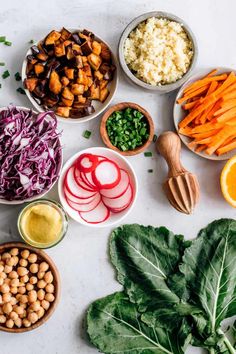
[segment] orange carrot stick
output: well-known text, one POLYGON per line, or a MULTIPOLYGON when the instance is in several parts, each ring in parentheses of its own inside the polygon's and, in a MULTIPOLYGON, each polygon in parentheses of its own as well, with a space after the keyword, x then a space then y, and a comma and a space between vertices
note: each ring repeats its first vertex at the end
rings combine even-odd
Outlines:
POLYGON ((203 86, 212 82, 212 81, 216 81, 227 80, 228 75, 226 74, 222 74, 220 75, 211 77, 207 77, 196 81, 191 84, 186 88, 183 90, 184 94, 188 92, 190 92, 199 88, 203 86))
POLYGON ((221 145, 229 136, 236 133, 236 127, 234 128, 225 126, 220 132, 215 135, 215 137, 214 137, 206 150, 206 153, 210 155, 212 155, 221 145))
POLYGON ((182 107, 184 110, 189 110, 193 108, 197 103, 199 101, 195 101, 187 103, 186 102, 183 106, 182 104, 182 107))
POLYGON ((202 139, 207 138, 214 135, 219 132, 219 129, 214 129, 216 130, 211 130, 206 132, 200 133, 196 133, 191 135, 192 138, 198 139, 202 139))
POLYGON ((199 145, 195 150, 196 152, 200 152, 206 149, 208 147, 205 145, 199 145))
POLYGON ((214 69, 206 75, 205 78, 210 77, 214 75, 218 72, 219 69, 214 69))
POLYGON ((221 105, 222 108, 218 110, 214 113, 214 116, 220 115, 220 114, 224 113, 230 109, 235 107, 236 109, 236 99, 231 99, 233 100, 230 100, 226 102, 221 105))
POLYGON ((217 122, 225 122, 235 117, 236 117, 236 109, 235 107, 231 109, 230 109, 221 115, 216 118, 217 122))
POLYGON ((209 85, 204 85, 204 86, 191 92, 190 93, 185 95, 181 98, 176 101, 178 102, 176 103, 181 104, 187 100, 196 96, 206 91, 207 89, 208 91, 209 85))
POLYGON ((236 148, 236 140, 234 140, 234 141, 228 144, 223 147, 220 148, 216 150, 216 154, 219 156, 228 152, 231 151, 236 148))

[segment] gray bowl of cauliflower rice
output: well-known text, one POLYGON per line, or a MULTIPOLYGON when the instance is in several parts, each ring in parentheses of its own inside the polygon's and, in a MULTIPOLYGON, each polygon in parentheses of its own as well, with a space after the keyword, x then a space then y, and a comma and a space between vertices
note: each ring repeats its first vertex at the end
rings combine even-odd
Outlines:
POLYGON ((119 46, 119 60, 122 68, 129 79, 134 83, 146 89, 155 91, 159 93, 166 93, 178 89, 189 77, 196 63, 198 52, 196 40, 194 35, 186 23, 179 18, 168 13, 154 11, 142 15, 134 19, 125 29, 120 39, 119 46))

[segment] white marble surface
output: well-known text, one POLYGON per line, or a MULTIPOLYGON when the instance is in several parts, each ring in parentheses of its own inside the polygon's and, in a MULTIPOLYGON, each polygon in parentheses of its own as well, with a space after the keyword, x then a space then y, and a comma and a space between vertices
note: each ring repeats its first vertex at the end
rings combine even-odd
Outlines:
MULTIPOLYGON (((2 82, 0 93, 0 106, 4 106, 12 102, 19 105, 31 107, 27 97, 17 93, 16 88, 20 85, 14 80, 13 73, 20 71, 23 58, 28 46, 29 40, 41 38, 52 29, 64 26, 70 28, 82 27, 89 28, 107 41, 116 53, 119 37, 125 26, 136 16, 152 10, 164 10, 183 18, 191 27, 197 38, 199 46, 199 54, 198 67, 221 66, 236 67, 236 47, 235 24, 236 2, 232 0, 200 0, 196 1, 182 0, 109 0, 46 0, 2 0, 0 10, 0 35, 5 35, 13 44, 11 48, 0 44, 0 61, 5 61, 12 76, 2 82)), ((86 309, 91 301, 120 289, 119 284, 115 281, 113 269, 109 262, 107 245, 110 229, 93 229, 81 226, 71 220, 68 234, 62 243, 48 252, 59 268, 62 284, 62 297, 56 312, 46 325, 30 333, 19 335, 0 333, 0 354, 92 354, 98 351, 87 342, 82 324, 86 309)), ((219 175, 224 163, 211 162, 195 156, 184 148, 182 155, 183 164, 190 170, 198 175, 201 187, 201 201, 192 216, 181 215, 169 206, 162 192, 161 184, 166 174, 166 164, 155 152, 153 158, 146 158, 142 155, 130 158, 139 178, 140 189, 137 203, 126 221, 128 223, 136 222, 144 224, 165 225, 177 233, 183 233, 189 238, 195 237, 198 230, 213 220, 222 217, 235 217, 235 210, 226 204, 220 193, 219 182, 219 175), (149 168, 155 169, 153 174, 146 173, 149 168)), ((152 114, 157 134, 164 130, 173 128, 172 115, 173 95, 158 96, 154 93, 144 92, 139 88, 131 86, 120 71, 120 83, 114 102, 131 101, 141 104, 152 114)), ((62 124, 65 160, 77 151, 90 146, 103 146, 98 131, 99 119, 86 124, 73 126, 62 124), (82 133, 86 128, 94 132, 90 140, 83 139, 82 133)), ((16 220, 20 207, 13 207, 0 206, 0 242, 17 239, 16 220)), ((201 350, 189 348, 188 353, 197 354, 201 350)), ((0 66, 0 74, 6 69, 0 66)), ((57 196, 56 190, 50 196, 57 196)))

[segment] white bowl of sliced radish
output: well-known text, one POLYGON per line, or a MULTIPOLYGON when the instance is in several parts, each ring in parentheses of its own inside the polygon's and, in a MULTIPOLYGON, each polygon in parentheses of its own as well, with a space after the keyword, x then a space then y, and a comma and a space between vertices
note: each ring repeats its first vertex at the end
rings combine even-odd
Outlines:
POLYGON ((70 158, 65 164, 62 170, 58 185, 60 201, 70 217, 81 224, 93 227, 103 227, 110 226, 119 222, 129 214, 136 200, 138 188, 137 178, 132 167, 125 157, 114 151, 107 148, 99 147, 85 149, 79 152, 70 158))

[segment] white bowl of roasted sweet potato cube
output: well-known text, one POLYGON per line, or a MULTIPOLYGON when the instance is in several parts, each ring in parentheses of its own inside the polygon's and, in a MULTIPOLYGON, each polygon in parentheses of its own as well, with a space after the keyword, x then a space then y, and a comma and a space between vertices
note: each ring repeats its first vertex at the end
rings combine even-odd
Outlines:
POLYGON ((69 30, 63 27, 60 31, 54 30, 47 34, 44 39, 31 46, 26 55, 22 68, 22 78, 26 93, 34 107, 40 112, 51 110, 55 112, 57 118, 61 121, 80 123, 93 119, 103 112, 111 102, 117 87, 117 62, 108 44, 88 30, 69 30))

